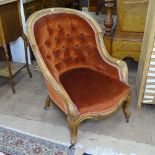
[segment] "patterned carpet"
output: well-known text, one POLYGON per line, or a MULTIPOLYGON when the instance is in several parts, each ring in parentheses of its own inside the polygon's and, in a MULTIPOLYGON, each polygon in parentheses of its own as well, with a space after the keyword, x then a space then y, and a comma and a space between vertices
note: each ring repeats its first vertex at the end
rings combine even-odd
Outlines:
POLYGON ((0 152, 0 155, 11 155, 9 154, 0 152))
MULTIPOLYGON (((69 149, 68 146, 67 146, 50 141, 49 140, 43 139, 33 136, 10 129, 4 127, 0 127, 0 152, 4 152, 5 154, 6 155, 74 155, 75 153, 75 149, 69 149)), ((3 153, 0 153, 0 155, 3 155, 3 153)))

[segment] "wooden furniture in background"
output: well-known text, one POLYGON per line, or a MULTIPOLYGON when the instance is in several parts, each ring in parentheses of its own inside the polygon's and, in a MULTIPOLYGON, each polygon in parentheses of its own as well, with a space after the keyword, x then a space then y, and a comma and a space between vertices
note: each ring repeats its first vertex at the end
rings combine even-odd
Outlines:
POLYGON ((73 5, 73 0, 41 0, 42 5, 43 3, 43 8, 57 7, 68 7, 72 5, 73 5))
POLYGON ((79 10, 82 10, 82 0, 41 0, 43 5, 43 8, 57 7, 61 7, 72 8, 79 10))
POLYGON ((102 11, 103 7, 105 12, 105 0, 98 0, 96 6, 96 15, 100 15, 98 14, 102 11))
POLYGON ((3 50, 0 50, 4 52, 3 56, 4 56, 6 61, 0 63, 0 75, 1 77, 10 78, 11 85, 13 93, 15 93, 14 83, 13 80, 13 76, 20 70, 25 67, 26 67, 31 78, 32 76, 32 75, 29 68, 28 59, 28 55, 27 51, 28 43, 27 38, 23 31, 22 22, 20 11, 20 0, 4 0, 0 1, 0 47, 3 47, 3 50), (24 64, 10 63, 8 52, 7 44, 10 42, 12 42, 18 39, 20 36, 22 37, 24 41, 25 53, 26 64, 24 64))
MULTIPOLYGON (((108 0, 89 0, 88 3, 88 10, 91 12, 96 12, 97 16, 99 13, 100 12, 104 14, 106 13, 106 8, 105 3, 106 3, 110 0, 106 1, 108 0)), ((116 12, 117 9, 116 4, 116 0, 114 0, 114 5, 112 9, 112 13, 115 14, 116 14, 117 10, 116 12)))
POLYGON ((149 104, 155 104, 155 2, 154 0, 150 0, 149 3, 147 18, 144 36, 141 53, 139 64, 139 67, 137 77, 137 90, 138 98, 137 109, 139 110, 141 107, 142 103, 149 104))
POLYGON ((0 61, 1 61, 5 60, 4 53, 3 54, 3 49, 4 48, 0 47, 0 61))
POLYGON ((80 10, 82 10, 82 0, 27 0, 29 1, 25 0, 24 3, 24 7, 26 18, 26 19, 33 13, 39 10, 46 8, 59 7, 63 7, 74 8, 80 10))
POLYGON ((107 9, 106 17, 104 22, 105 28, 104 42, 108 51, 112 56, 117 58, 122 59, 126 57, 130 57, 137 61, 139 60, 142 42, 145 23, 147 12, 148 4, 149 0, 117 0, 117 16, 118 14, 116 26, 113 30, 112 28, 113 24, 112 15, 112 8, 114 5, 114 0, 107 0, 105 4, 107 9))
POLYGON ((88 11, 92 12, 96 12, 96 8, 98 0, 89 0, 88 3, 88 11))
POLYGON ((24 5, 24 10, 26 19, 33 13, 41 9, 42 7, 42 5, 41 0, 32 0, 27 2, 26 0, 25 0, 24 5))

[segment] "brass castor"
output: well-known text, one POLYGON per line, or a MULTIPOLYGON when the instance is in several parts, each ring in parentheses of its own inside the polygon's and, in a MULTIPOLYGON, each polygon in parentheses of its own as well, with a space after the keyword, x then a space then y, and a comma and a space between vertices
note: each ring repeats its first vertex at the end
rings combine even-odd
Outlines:
POLYGON ((74 148, 75 144, 71 144, 69 147, 69 149, 70 149, 74 148))

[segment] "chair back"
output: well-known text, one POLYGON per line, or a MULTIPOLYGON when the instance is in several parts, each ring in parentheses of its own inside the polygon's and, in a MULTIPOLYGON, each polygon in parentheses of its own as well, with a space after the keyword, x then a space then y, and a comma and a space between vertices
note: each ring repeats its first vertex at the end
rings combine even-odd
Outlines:
POLYGON ((86 67, 94 69, 103 72, 107 70, 111 70, 111 75, 118 74, 117 69, 103 61, 98 50, 96 39, 97 30, 94 25, 91 25, 85 15, 81 13, 78 14, 76 10, 69 13, 66 11, 60 11, 59 11, 41 16, 37 20, 34 25, 34 34, 36 42, 42 57, 51 73, 54 77, 56 79, 59 81, 59 76, 66 71, 75 68, 86 67))

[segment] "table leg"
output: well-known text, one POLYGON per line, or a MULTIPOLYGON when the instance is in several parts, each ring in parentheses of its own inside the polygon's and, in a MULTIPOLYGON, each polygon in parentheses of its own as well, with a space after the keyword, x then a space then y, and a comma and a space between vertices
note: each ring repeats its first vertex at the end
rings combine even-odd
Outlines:
POLYGON ((29 67, 28 58, 28 50, 27 52, 28 45, 28 41, 26 36, 24 34, 23 37, 22 37, 24 41, 25 54, 26 66, 28 73, 31 79, 32 75, 32 74, 29 67))
POLYGON ((11 85, 11 86, 13 93, 15 93, 15 89, 14 84, 13 77, 11 69, 11 67, 8 54, 8 50, 6 45, 3 46, 4 52, 4 53, 6 61, 8 68, 9 77, 11 85))

